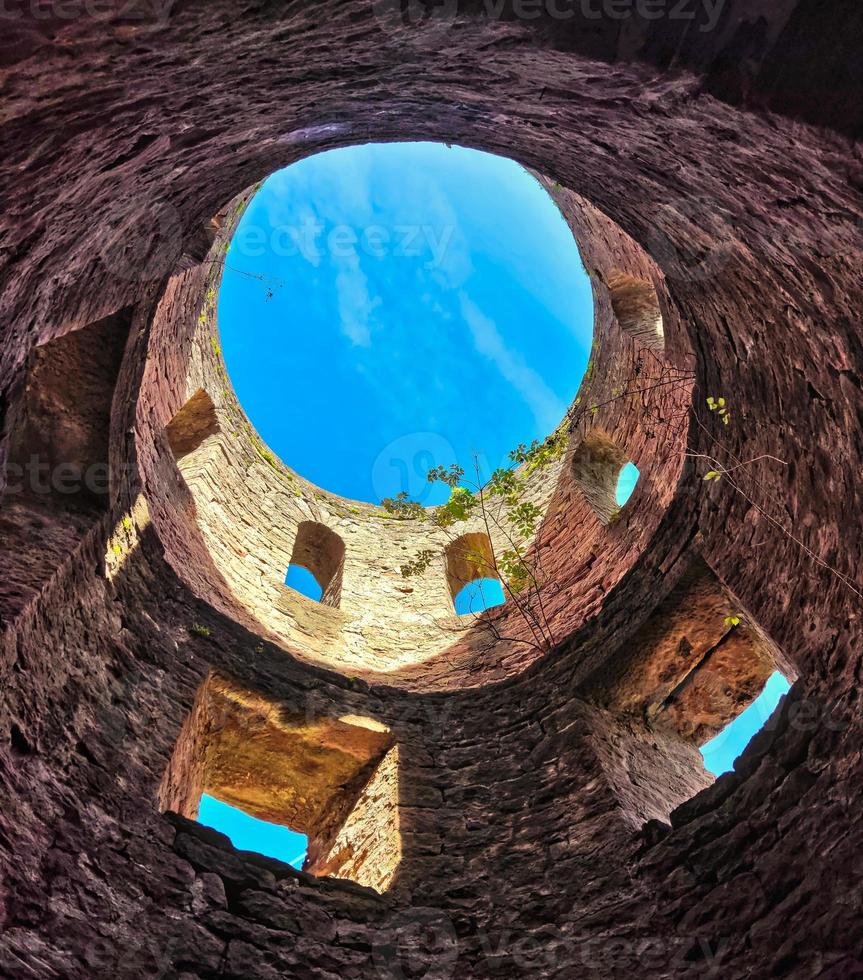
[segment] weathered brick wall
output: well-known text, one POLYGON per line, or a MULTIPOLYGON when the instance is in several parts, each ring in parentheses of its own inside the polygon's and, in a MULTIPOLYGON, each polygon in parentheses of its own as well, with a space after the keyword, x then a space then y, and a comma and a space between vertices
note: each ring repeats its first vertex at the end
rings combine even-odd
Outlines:
MULTIPOLYGON (((228 10, 218 3, 173 8, 158 25, 99 18, 18 19, 0 39, 4 88, 1 390, 5 454, 24 364, 33 346, 136 304, 112 421, 112 512, 95 522, 2 632, 1 859, 0 975, 41 978, 487 976, 688 977, 851 977, 860 973, 860 657, 859 576, 863 404, 859 326, 863 160, 848 134, 860 133, 859 7, 794 4, 730 4, 714 33, 669 20, 460 24, 442 35, 384 31, 368 6, 350 3, 228 10), (373 138, 436 138, 512 155, 588 200, 654 257, 669 356, 692 350, 695 381, 680 475, 596 539, 596 549, 569 563, 574 577, 591 582, 558 646, 528 665, 511 653, 469 680, 462 664, 421 676, 407 668, 367 680, 312 663, 315 654, 263 630, 220 573, 160 432, 186 398, 201 284, 202 231, 227 200, 272 170, 318 148, 373 138), (213 668, 297 711, 378 718, 398 740, 402 859, 387 895, 295 873, 274 862, 236 854, 214 834, 159 814, 156 793, 201 682, 213 668), (586 680, 623 650, 698 552, 800 675, 774 721, 731 773, 643 832, 635 826, 683 789, 668 773, 686 757, 587 702, 586 680), (701 453, 746 466, 718 483, 704 484, 701 453), (733 413, 728 428, 704 410, 707 395, 725 395, 733 413), (190 271, 166 279, 185 252, 190 271), (154 353, 152 323, 166 331, 154 353), (415 958, 395 956, 399 937, 415 958)), ((621 338, 601 346, 594 378, 613 389, 628 349, 621 338)), ((576 546, 593 513, 572 511, 576 546)))
MULTIPOLYGON (((396 520, 381 508, 340 498, 311 484, 289 468, 261 442, 236 399, 221 355, 215 307, 224 251, 248 195, 226 208, 228 216, 199 278, 187 273, 159 304, 152 330, 137 427, 142 459, 160 454, 159 477, 170 449, 163 430, 184 404, 204 390, 213 402, 219 429, 177 462, 185 486, 176 494, 176 477, 165 484, 150 480, 147 496, 161 498, 156 527, 170 510, 174 534, 198 533, 223 583, 260 625, 298 655, 363 677, 391 677, 420 686, 462 686, 523 669, 539 656, 529 624, 513 603, 493 614, 494 628, 455 616, 445 570, 445 551, 457 533, 486 532, 480 516, 449 533, 423 522, 396 520), (339 608, 316 604, 283 586, 300 522, 312 520, 333 530, 345 544, 339 608), (191 332, 187 372, 174 377, 168 412, 151 408, 164 381, 178 333, 191 332), (400 567, 428 548, 439 554, 424 573, 406 579, 400 567), (194 528, 189 528, 189 507, 194 507, 194 528)), ((525 498, 547 513, 533 546, 535 567, 544 576, 543 609, 551 636, 566 636, 595 610, 597 599, 621 577, 647 543, 682 469, 686 410, 691 386, 686 373, 631 341, 621 332, 605 294, 600 293, 592 361, 569 420, 562 422, 571 444, 564 461, 531 473, 525 498), (597 517, 571 473, 573 455, 585 434, 608 430, 624 455, 635 460, 643 472, 636 495, 613 534, 597 517)), ((564 206, 590 257, 596 277, 614 261, 662 278, 634 242, 574 195, 564 206)), ((492 525, 492 540, 498 556, 509 547, 504 528, 492 525)), ((189 562, 178 557, 176 567, 185 578, 189 562)))

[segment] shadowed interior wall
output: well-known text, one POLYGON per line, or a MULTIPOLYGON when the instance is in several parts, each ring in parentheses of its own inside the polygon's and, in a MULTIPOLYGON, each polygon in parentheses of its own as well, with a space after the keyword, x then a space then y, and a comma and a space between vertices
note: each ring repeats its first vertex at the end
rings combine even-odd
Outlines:
POLYGON ((13 386, 6 421, 9 447, 0 512, 0 557, 4 570, 0 591, 0 623, 10 621, 30 602, 108 505, 109 483, 109 440, 112 400, 130 324, 130 311, 122 311, 34 349, 13 386))

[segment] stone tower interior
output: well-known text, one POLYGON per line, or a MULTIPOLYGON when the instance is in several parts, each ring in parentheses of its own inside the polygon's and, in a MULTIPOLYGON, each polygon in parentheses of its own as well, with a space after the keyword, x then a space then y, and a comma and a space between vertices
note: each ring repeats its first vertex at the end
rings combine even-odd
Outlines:
MULTIPOLYGON (((863 731, 858 694, 863 656, 861 509, 863 460, 863 6, 851 0, 720 0, 716 3, 324 0, 288 2, 34 0, 0 9, 3 215, 0 219, 0 672, 0 976, 14 978, 489 978, 846 978, 863 976, 863 731), (327 148, 400 139, 453 143, 504 155, 536 173, 573 231, 595 295, 594 356, 566 425, 566 453, 529 479, 529 496, 542 510, 543 596, 549 643, 530 643, 529 626, 510 602, 465 627, 453 614, 453 594, 476 570, 437 530, 315 488, 263 447, 224 374, 214 296, 230 236, 260 181, 278 169, 327 148), (309 835, 304 869, 244 850, 195 820, 204 791, 309 835), (697 748, 750 704, 774 669, 794 683, 732 771, 713 780, 697 748), (316 604, 283 585, 289 563, 309 568, 323 591, 316 604), (614 507, 614 481, 629 460, 642 476, 626 508, 614 507), (398 566, 422 549, 436 555, 407 589, 398 566)), ((470 521, 463 529, 472 554, 496 544, 470 521)))

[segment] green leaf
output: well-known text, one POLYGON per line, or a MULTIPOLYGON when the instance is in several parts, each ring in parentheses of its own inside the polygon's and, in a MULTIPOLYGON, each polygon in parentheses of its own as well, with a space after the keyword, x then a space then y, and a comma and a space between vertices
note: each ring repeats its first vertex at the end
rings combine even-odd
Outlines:
POLYGON ((401 574, 405 577, 410 577, 421 574, 427 570, 438 553, 430 549, 422 551, 411 561, 401 566, 401 574))
POLYGON ((522 502, 512 508, 508 514, 508 519, 514 526, 520 535, 525 538, 532 537, 535 533, 537 524, 542 515, 542 510, 531 502, 522 502))
POLYGON ((384 510, 389 514, 400 520, 421 519, 425 519, 426 515, 426 511, 422 504, 416 501, 410 500, 407 492, 403 491, 394 498, 385 498, 381 503, 384 510))
POLYGON ((426 479, 430 482, 442 482, 452 488, 458 487, 457 486, 464 475, 464 469, 456 464, 452 464, 449 468, 442 466, 435 467, 428 471, 426 479))

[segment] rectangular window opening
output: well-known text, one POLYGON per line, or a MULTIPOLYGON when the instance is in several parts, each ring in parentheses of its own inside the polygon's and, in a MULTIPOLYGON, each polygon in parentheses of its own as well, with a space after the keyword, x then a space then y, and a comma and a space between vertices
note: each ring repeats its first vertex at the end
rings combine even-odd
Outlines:
POLYGON ((717 776, 729 770, 757 732, 763 727, 797 675, 793 665, 703 559, 695 556, 663 601, 615 654, 601 665, 584 686, 589 700, 605 711, 616 736, 615 748, 605 760, 608 774, 627 816, 636 826, 648 819, 668 820, 672 811, 710 785, 717 776))
POLYGON ((310 717, 212 674, 201 688, 182 729, 159 791, 159 806, 224 832, 239 850, 252 850, 319 876, 347 878, 383 893, 391 885, 401 858, 398 800, 398 748, 390 731, 374 719, 355 716, 310 717))
POLYGON ((735 760, 741 755, 751 740, 766 724, 782 698, 790 690, 790 683, 780 671, 774 671, 767 680, 759 696, 724 728, 700 747, 705 768, 716 776, 733 769, 735 760))
POLYGON ((281 861, 301 870, 308 854, 308 836, 295 831, 286 826, 259 819, 246 813, 242 808, 233 806, 204 793, 201 798, 197 818, 200 823, 226 835, 237 850, 252 851, 281 861))

